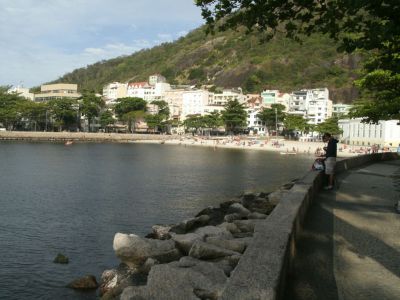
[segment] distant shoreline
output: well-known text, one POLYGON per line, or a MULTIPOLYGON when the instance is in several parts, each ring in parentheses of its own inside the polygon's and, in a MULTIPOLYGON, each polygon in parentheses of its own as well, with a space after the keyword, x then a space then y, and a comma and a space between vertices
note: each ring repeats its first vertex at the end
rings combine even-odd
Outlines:
MULTIPOLYGON (((0 141, 19 141, 42 142, 59 142, 66 143, 67 141, 71 142, 120 143, 140 143, 157 144, 210 147, 216 149, 220 148, 279 152, 283 155, 288 154, 302 154, 315 155, 317 148, 322 149, 324 142, 305 142, 286 140, 280 140, 278 144, 275 139, 265 140, 258 140, 253 137, 199 137, 172 135, 142 134, 102 133, 72 132, 32 132, 10 131, 0 132, 0 141)), ((343 151, 338 151, 338 157, 348 157, 363 154, 355 152, 361 147, 352 147, 339 144, 338 148, 343 148, 343 151)))

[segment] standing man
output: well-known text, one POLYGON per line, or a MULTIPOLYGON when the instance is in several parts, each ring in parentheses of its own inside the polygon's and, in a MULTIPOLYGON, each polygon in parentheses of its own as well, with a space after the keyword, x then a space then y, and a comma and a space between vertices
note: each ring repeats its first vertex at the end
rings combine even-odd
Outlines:
POLYGON ((338 140, 332 137, 330 133, 325 133, 322 138, 324 143, 328 143, 325 152, 326 150, 325 157, 325 174, 328 175, 328 186, 325 187, 326 190, 331 190, 333 189, 334 179, 334 174, 336 162, 337 152, 337 146, 338 140))

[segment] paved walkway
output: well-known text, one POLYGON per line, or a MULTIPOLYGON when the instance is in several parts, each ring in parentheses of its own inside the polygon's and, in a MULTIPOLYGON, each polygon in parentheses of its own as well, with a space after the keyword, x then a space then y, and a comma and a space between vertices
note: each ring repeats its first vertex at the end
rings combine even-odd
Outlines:
POLYGON ((343 173, 338 178, 339 188, 334 191, 322 191, 313 205, 307 218, 304 230, 300 235, 297 251, 297 257, 294 263, 294 272, 290 275, 285 299, 336 299, 340 300, 357 299, 400 299, 400 214, 396 213, 395 204, 400 198, 400 160, 394 161, 377 163, 343 173))

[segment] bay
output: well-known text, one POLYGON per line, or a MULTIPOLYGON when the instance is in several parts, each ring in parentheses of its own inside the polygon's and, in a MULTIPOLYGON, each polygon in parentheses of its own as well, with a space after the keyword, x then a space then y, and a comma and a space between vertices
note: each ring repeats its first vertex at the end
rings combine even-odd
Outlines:
POLYGON ((151 231, 151 225, 176 223, 193 216, 202 209, 237 196, 244 191, 271 191, 292 179, 302 177, 310 168, 313 157, 305 155, 282 155, 273 152, 179 146, 142 144, 77 144, 67 147, 62 144, 13 142, 4 143, 0 144, 0 299, 97 299, 96 292, 84 293, 65 288, 66 284, 76 278, 90 273, 99 278, 103 270, 117 266, 119 262, 113 252, 112 243, 115 232, 133 233, 143 236, 151 231), (69 265, 59 265, 52 262, 58 252, 69 256, 69 265))

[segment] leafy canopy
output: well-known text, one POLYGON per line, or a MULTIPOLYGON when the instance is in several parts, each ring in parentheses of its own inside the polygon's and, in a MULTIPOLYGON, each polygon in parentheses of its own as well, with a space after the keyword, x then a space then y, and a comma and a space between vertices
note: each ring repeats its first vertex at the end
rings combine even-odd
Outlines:
POLYGON ((303 36, 316 32, 326 34, 339 42, 338 50, 350 52, 360 49, 368 52, 370 59, 364 66, 363 77, 355 83, 361 90, 361 98, 353 111, 353 116, 364 117, 366 122, 376 122, 380 119, 400 119, 400 101, 399 82, 400 70, 399 66, 400 58, 400 2, 396 0, 379 0, 375 1, 367 0, 350 1, 328 0, 315 1, 293 0, 267 0, 263 1, 253 0, 195 0, 196 5, 201 7, 203 16, 209 26, 209 30, 213 31, 216 27, 221 30, 234 29, 240 26, 245 26, 249 31, 258 31, 262 34, 264 39, 268 40, 275 36, 278 32, 282 32, 288 37, 300 40, 303 36))
POLYGON ((226 109, 221 112, 222 116, 222 119, 227 129, 227 131, 231 132, 235 132, 241 129, 246 126, 247 114, 245 110, 243 105, 239 103, 239 101, 235 99, 235 100, 228 101, 226 105, 225 104, 225 108, 226 109))

